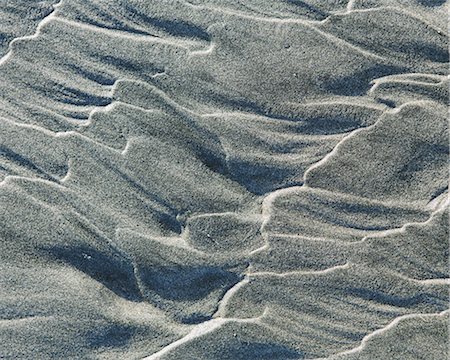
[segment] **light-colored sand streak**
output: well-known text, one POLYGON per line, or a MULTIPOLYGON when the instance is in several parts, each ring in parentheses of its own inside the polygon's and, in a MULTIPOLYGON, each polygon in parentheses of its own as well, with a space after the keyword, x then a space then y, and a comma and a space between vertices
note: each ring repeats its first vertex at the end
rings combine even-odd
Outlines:
POLYGON ((108 35, 116 36, 120 38, 132 40, 136 40, 137 39, 144 42, 155 43, 175 46, 184 49, 187 51, 190 49, 181 41, 169 40, 148 34, 148 35, 132 33, 120 30, 105 28, 68 19, 60 17, 52 19, 55 21, 59 22, 78 28, 94 32, 102 33, 108 35))
POLYGON ((275 18, 261 17, 250 15, 237 11, 229 10, 222 8, 219 10, 211 8, 207 6, 200 5, 196 5, 186 2, 186 3, 195 8, 206 10, 213 12, 220 12, 230 16, 236 16, 256 21, 289 24, 300 24, 317 33, 330 41, 353 50, 372 59, 383 60, 388 60, 382 56, 372 53, 331 34, 323 31, 316 27, 315 24, 322 24, 327 22, 332 15, 331 15, 323 20, 318 20, 287 19, 275 18))
MULTIPOLYGON (((376 127, 379 121, 379 120, 373 124, 363 128, 359 128, 351 132, 342 138, 335 146, 331 152, 326 155, 319 161, 310 166, 304 173, 303 181, 307 186, 307 178, 309 173, 315 169, 325 164, 330 158, 334 157, 341 147, 346 142, 353 137, 362 132, 366 132, 376 127)), ((406 102, 397 107, 393 109, 386 110, 384 114, 397 114, 405 108, 411 105, 415 105, 432 104, 432 102, 424 100, 416 100, 407 102, 406 102)))
POLYGON ((41 20, 37 26, 36 29, 35 33, 31 35, 27 35, 15 38, 9 43, 9 49, 7 53, 1 58, 0 59, 0 66, 4 64, 11 56, 13 52, 12 48, 15 43, 22 40, 29 40, 37 38, 40 34, 43 27, 51 21, 55 19, 56 17, 56 12, 57 8, 61 5, 62 1, 63 0, 60 0, 60 1, 54 4, 53 7, 53 11, 48 15, 41 20))
MULTIPOLYGON (((76 137, 87 145, 105 151, 115 159, 121 161, 124 156, 131 155, 129 151, 134 139, 134 134, 127 137, 125 147, 118 150, 104 144, 99 140, 83 134, 77 130, 88 128, 93 124, 95 114, 101 112, 113 112, 120 106, 148 113, 157 111, 113 99, 119 85, 125 82, 136 82, 166 103, 171 110, 200 117, 217 116, 248 116, 254 119, 264 116, 236 111, 230 112, 216 110, 207 114, 200 114, 183 107, 157 87, 135 79, 121 78, 104 88, 111 89, 108 96, 113 100, 107 106, 95 106, 89 113, 87 121, 79 122, 74 120, 75 130, 62 132, 54 132, 38 125, 23 124, 5 118, 7 123, 12 123, 20 129, 35 130, 59 141, 70 140, 76 137)), ((164 347, 159 351, 145 358, 147 360, 158 359, 181 346, 210 333, 231 322, 244 323, 256 323, 265 315, 267 310, 260 316, 253 318, 226 318, 227 309, 236 295, 256 278, 266 277, 285 278, 290 277, 328 274, 331 272, 352 269, 352 263, 348 262, 322 270, 312 271, 295 270, 286 272, 266 271, 253 271, 249 260, 250 265, 243 273, 242 279, 233 286, 218 300, 217 309, 212 319, 197 325, 188 326, 182 325, 183 330, 191 329, 186 335, 164 347)), ((40 35, 44 27, 51 22, 68 25, 69 31, 107 35, 115 38, 152 44, 162 44, 182 49, 187 57, 194 56, 207 56, 213 53, 218 45, 211 41, 205 49, 190 51, 191 40, 179 40, 174 37, 162 38, 144 34, 140 35, 117 29, 110 29, 60 17, 55 13, 61 2, 53 5, 53 11, 39 22, 34 34, 15 38, 10 42, 8 52, 0 60, 0 65, 5 64, 14 54, 14 47, 17 42, 24 40, 32 40, 40 35)), ((261 224, 259 231, 264 241, 264 245, 250 251, 244 256, 253 255, 270 248, 269 237, 304 238, 309 240, 326 241, 332 242, 334 239, 306 237, 288 234, 270 232, 268 225, 276 210, 275 202, 279 197, 310 189, 307 179, 311 171, 329 162, 334 156, 338 156, 343 144, 359 134, 376 126, 379 122, 380 118, 373 124, 344 133, 335 146, 317 162, 308 167, 304 173, 303 182, 307 185, 287 187, 268 193, 259 198, 261 214, 252 214, 261 224)), ((345 12, 337 12, 320 21, 253 16, 242 12, 189 4, 196 10, 204 10, 264 23, 297 24, 319 35, 324 42, 331 42, 339 47, 364 56, 375 62, 389 60, 372 52, 321 29, 320 26, 338 17, 343 17, 353 13, 374 12, 390 9, 386 7, 367 9, 355 9, 355 0, 348 0, 345 12)), ((0 185, 14 187, 14 191, 26 193, 30 201, 55 214, 60 214, 63 208, 46 202, 38 197, 28 194, 26 190, 16 186, 15 182, 32 181, 54 186, 62 192, 70 191, 72 175, 76 175, 78 158, 68 159, 67 172, 57 183, 42 179, 36 179, 23 176, 7 175, 0 185)), ((425 222, 408 222, 399 227, 382 231, 378 231, 355 242, 338 242, 358 247, 362 242, 404 232, 411 226, 424 226, 449 206, 448 194, 444 193, 430 202, 426 209, 431 215, 425 222)), ((411 104, 429 104, 423 100, 405 103, 394 109, 378 104, 364 96, 339 100, 327 99, 300 105, 332 105, 353 102, 363 107, 384 111, 384 114, 394 114, 411 104)), ((141 295, 145 286, 138 270, 138 264, 123 250, 111 240, 85 216, 79 214, 74 210, 67 210, 69 214, 75 216, 82 224, 91 229, 105 242, 134 266, 133 270, 141 295)), ((359 346, 332 356, 328 359, 361 351, 370 340, 397 326, 402 320, 447 315, 449 310, 434 314, 410 314, 396 318, 386 326, 365 336, 359 346)), ((333 194, 341 196, 345 201, 368 204, 393 206, 399 208, 414 209, 417 205, 391 201, 383 202, 352 195, 321 190, 314 190, 325 196, 333 194)), ((433 86, 441 83, 428 83, 424 81, 408 79, 407 76, 428 74, 412 73, 407 75, 387 76, 373 80, 373 85, 366 94, 371 95, 384 82, 390 81, 405 84, 433 86)), ((183 230, 179 237, 151 238, 167 246, 178 246, 203 256, 209 255, 198 250, 187 242, 189 232, 183 230)), ((437 287, 450 285, 450 279, 444 278, 419 280, 395 273, 395 269, 389 269, 393 275, 403 280, 425 287, 437 287)), ((139 199, 150 207, 165 210, 164 205, 148 199, 143 195, 139 199)), ((198 213, 188 219, 192 219, 221 214, 233 215, 237 213, 235 212, 198 213)), ((404 10, 398 11, 419 20, 428 25, 428 23, 404 10)), ((36 108, 41 111, 57 112, 37 104, 36 108)), ((25 321, 36 317, 6 320, 7 321, 25 321)), ((118 227, 115 235, 122 231, 134 231, 118 227)), ((227 164, 230 156, 223 145, 227 164)), ((81 193, 79 199, 89 202, 88 198, 81 193)), ((442 80, 442 76, 429 75, 430 78, 442 80)), ((153 77, 163 76, 165 72, 154 74, 153 77)), ((441 29, 429 25, 440 34, 441 29)), ((180 223, 187 219, 178 219, 180 223)), ((248 216, 244 213, 238 216, 248 216)))
POLYGON ((199 325, 195 325, 191 331, 187 335, 176 341, 168 345, 156 353, 142 359, 143 360, 158 360, 164 355, 184 344, 188 343, 193 340, 212 332, 225 324, 233 322, 240 323, 257 323, 264 316, 265 312, 258 317, 246 319, 232 318, 217 318, 204 322, 199 325))
POLYGON ((391 322, 386 326, 371 333, 365 336, 362 340, 359 346, 349 350, 335 354, 325 358, 316 358, 313 360, 330 360, 339 358, 346 355, 357 353, 363 350, 368 342, 374 338, 378 336, 382 335, 386 332, 394 328, 401 322, 405 320, 412 319, 420 319, 438 317, 442 317, 450 314, 450 310, 446 310, 440 313, 424 314, 409 314, 397 317, 391 322))
POLYGON ((323 275, 328 274, 332 272, 345 269, 349 269, 352 265, 348 262, 342 265, 337 265, 323 270, 303 271, 297 270, 299 271, 292 271, 280 273, 269 271, 248 272, 247 275, 249 277, 276 277, 281 278, 294 276, 309 275, 323 275))
POLYGON ((353 9, 355 2, 355 0, 349 0, 346 7, 347 12, 351 12, 353 9))
POLYGON ((250 280, 248 276, 245 276, 243 279, 228 290, 219 302, 217 311, 214 313, 213 318, 223 317, 224 316, 226 311, 226 307, 231 300, 234 295, 242 288, 248 284, 250 280))

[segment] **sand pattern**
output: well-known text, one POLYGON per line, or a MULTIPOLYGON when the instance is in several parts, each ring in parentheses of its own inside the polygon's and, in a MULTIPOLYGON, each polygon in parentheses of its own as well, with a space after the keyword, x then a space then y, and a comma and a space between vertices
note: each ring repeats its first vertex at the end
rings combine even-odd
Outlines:
POLYGON ((129 359, 164 360, 411 359, 442 360, 448 356, 449 287, 448 198, 448 3, 442 0, 282 0, 117 0, 5 1, 0 3, 0 359, 129 359))

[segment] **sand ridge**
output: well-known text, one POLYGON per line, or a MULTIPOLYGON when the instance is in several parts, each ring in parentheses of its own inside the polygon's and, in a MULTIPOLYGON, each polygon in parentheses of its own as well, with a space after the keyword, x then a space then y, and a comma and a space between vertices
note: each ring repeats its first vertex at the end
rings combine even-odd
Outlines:
POLYGON ((446 30, 447 1, 416 0, 292 1, 169 0, 159 1, 18 1, 0 8, 0 84, 0 357, 7 359, 289 359, 444 359, 448 350, 448 120, 448 36, 446 30))

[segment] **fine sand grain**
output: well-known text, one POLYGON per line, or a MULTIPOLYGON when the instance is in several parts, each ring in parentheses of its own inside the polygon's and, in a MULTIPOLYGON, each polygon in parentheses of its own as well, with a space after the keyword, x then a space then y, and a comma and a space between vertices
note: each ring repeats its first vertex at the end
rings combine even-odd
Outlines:
POLYGON ((449 62, 447 26, 448 4, 446 0, 162 0, 156 1, 134 0, 0 0, 0 359, 286 360, 290 359, 367 360, 447 360, 449 332, 448 135, 449 62))

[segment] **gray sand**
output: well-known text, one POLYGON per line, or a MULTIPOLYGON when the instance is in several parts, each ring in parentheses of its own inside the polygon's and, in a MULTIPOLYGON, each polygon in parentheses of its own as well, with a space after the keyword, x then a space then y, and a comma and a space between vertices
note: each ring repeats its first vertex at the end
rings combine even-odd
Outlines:
POLYGON ((0 359, 288 360, 292 359, 379 360, 445 360, 449 354, 448 131, 448 2, 443 0, 263 0, 88 0, 0 0, 0 359))

